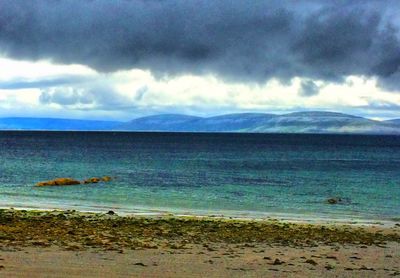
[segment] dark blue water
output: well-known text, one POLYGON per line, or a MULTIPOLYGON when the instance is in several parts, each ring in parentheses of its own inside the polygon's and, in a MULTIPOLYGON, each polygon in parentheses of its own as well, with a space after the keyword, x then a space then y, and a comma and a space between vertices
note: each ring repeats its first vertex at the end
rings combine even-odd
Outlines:
POLYGON ((72 208, 84 210, 113 209, 130 212, 164 211, 178 213, 196 213, 250 216, 283 215, 355 219, 391 219, 400 217, 400 137, 392 136, 264 134, 225 134, 70 132, 0 132, 0 206, 55 208, 72 208), (57 187, 34 187, 35 182, 61 177, 71 177, 79 179, 105 175, 116 177, 112 183, 57 187), (326 198, 339 197, 344 201, 336 205, 326 204, 326 198))

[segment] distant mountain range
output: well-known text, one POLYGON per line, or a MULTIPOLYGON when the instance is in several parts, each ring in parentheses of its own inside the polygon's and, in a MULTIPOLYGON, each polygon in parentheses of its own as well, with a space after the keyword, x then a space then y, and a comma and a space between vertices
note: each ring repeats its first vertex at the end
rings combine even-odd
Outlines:
POLYGON ((39 118, 0 118, 0 130, 58 130, 62 131, 71 130, 81 131, 85 130, 92 131, 153 131, 176 132, 246 132, 269 133, 346 133, 369 134, 395 134, 400 135, 400 119, 396 119, 387 121, 378 121, 356 116, 346 114, 331 112, 322 112, 313 111, 309 112, 298 112, 280 115, 273 114, 253 113, 230 114, 212 117, 200 117, 177 114, 166 114, 156 115, 138 118, 128 122, 79 120, 65 119, 39 118))
POLYGON ((55 130, 66 131, 70 130, 83 131, 106 130, 110 130, 123 123, 114 121, 105 121, 83 120, 68 119, 46 118, 20 118, 17 117, 13 118, 0 118, 0 130, 55 130))

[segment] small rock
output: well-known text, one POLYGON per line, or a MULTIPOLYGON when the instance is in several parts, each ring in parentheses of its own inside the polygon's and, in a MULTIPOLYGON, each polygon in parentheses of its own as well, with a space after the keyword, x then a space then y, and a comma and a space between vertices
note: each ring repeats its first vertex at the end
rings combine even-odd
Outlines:
POLYGON ((32 241, 31 244, 35 246, 48 246, 49 244, 47 241, 43 240, 34 240, 36 241, 32 241))
POLYGON ((325 267, 325 269, 330 270, 334 269, 334 266, 329 264, 328 263, 325 267))
POLYGON ((277 257, 277 260, 276 258, 272 264, 275 265, 281 265, 285 263, 286 262, 279 260, 277 257))
POLYGON ((360 267, 360 270, 364 270, 375 271, 375 269, 373 268, 369 268, 363 265, 360 267))
POLYGON ((255 245, 246 243, 242 246, 247 247, 252 247, 250 248, 255 247, 255 245))
POLYGON ((308 259, 304 262, 307 263, 314 265, 314 266, 318 264, 317 262, 311 259, 308 259))
POLYGON ((78 245, 72 244, 68 244, 65 248, 65 250, 72 251, 77 251, 83 249, 78 245))
POLYGON ((111 210, 106 213, 109 215, 115 215, 115 212, 111 210))

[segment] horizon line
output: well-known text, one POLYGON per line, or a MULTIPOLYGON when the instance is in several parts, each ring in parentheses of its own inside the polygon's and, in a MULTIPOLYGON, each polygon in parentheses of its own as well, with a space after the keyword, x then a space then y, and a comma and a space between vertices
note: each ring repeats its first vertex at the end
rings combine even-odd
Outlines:
POLYGON ((156 116, 165 116, 170 115, 181 116, 185 116, 196 117, 200 119, 212 118, 217 117, 230 115, 253 114, 265 115, 282 116, 298 113, 316 113, 314 112, 323 113, 327 113, 338 114, 356 117, 367 119, 373 121, 382 122, 400 119, 400 115, 399 117, 383 120, 372 119, 368 117, 351 114, 329 110, 298 110, 300 111, 295 111, 281 114, 264 112, 241 112, 233 113, 219 114, 211 116, 199 116, 190 114, 178 113, 162 113, 154 114, 143 116, 136 117, 129 120, 111 120, 95 119, 73 118, 48 117, 47 116, 43 117, 39 117, 29 116, 26 117, 22 116, 8 116, 0 117, 0 119, 36 119, 67 120, 86 121, 109 122, 119 122, 123 123, 138 119, 156 116))

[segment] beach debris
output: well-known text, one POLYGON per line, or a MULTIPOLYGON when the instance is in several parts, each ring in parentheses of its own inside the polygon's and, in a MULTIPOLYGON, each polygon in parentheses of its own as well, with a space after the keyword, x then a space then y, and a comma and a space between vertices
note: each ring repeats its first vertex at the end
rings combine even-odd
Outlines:
POLYGON ((327 199, 327 203, 330 204, 337 204, 343 201, 342 200, 342 199, 338 197, 334 198, 331 198, 327 199))
MULTIPOLYGON (((345 246, 350 244, 376 246, 377 242, 400 242, 400 236, 396 233, 379 233, 371 232, 365 228, 350 228, 346 230, 341 226, 321 230, 319 225, 313 224, 293 224, 288 228, 280 224, 265 222, 234 221, 188 218, 156 218, 126 217, 114 215, 107 215, 107 210, 100 214, 83 212, 51 211, 25 211, 0 209, 0 221, 2 225, 0 233, 0 242, 15 245, 25 243, 30 246, 41 247, 53 245, 65 248, 68 244, 74 244, 81 248, 96 247, 106 249, 113 248, 117 251, 126 248, 130 249, 169 248, 174 244, 176 249, 185 248, 191 248, 192 243, 198 245, 203 254, 210 254, 201 246, 208 246, 212 244, 219 249, 218 253, 214 253, 210 256, 219 256, 224 251, 222 246, 226 243, 232 249, 228 253, 237 252, 238 257, 244 253, 239 253, 240 247, 249 242, 265 246, 281 244, 283 239, 287 240, 284 245, 304 248, 310 245, 310 241, 328 245, 337 244, 345 246)), ((265 264, 277 266, 281 264, 287 265, 292 261, 282 262, 286 255, 275 255, 264 259, 265 264)), ((326 261, 316 261, 324 268, 326 261)), ((303 263, 308 259, 312 258, 311 255, 302 258, 303 263)), ((321 256, 325 258, 334 253, 321 256)), ((260 259, 270 254, 264 254, 260 259)), ((395 257, 391 252, 386 252, 395 257)), ((366 261, 366 266, 371 267, 366 261)))
POLYGON ((70 185, 74 185, 81 184, 81 182, 77 180, 70 178, 57 178, 57 179, 41 182, 39 182, 35 185, 38 186, 53 186, 70 185))

